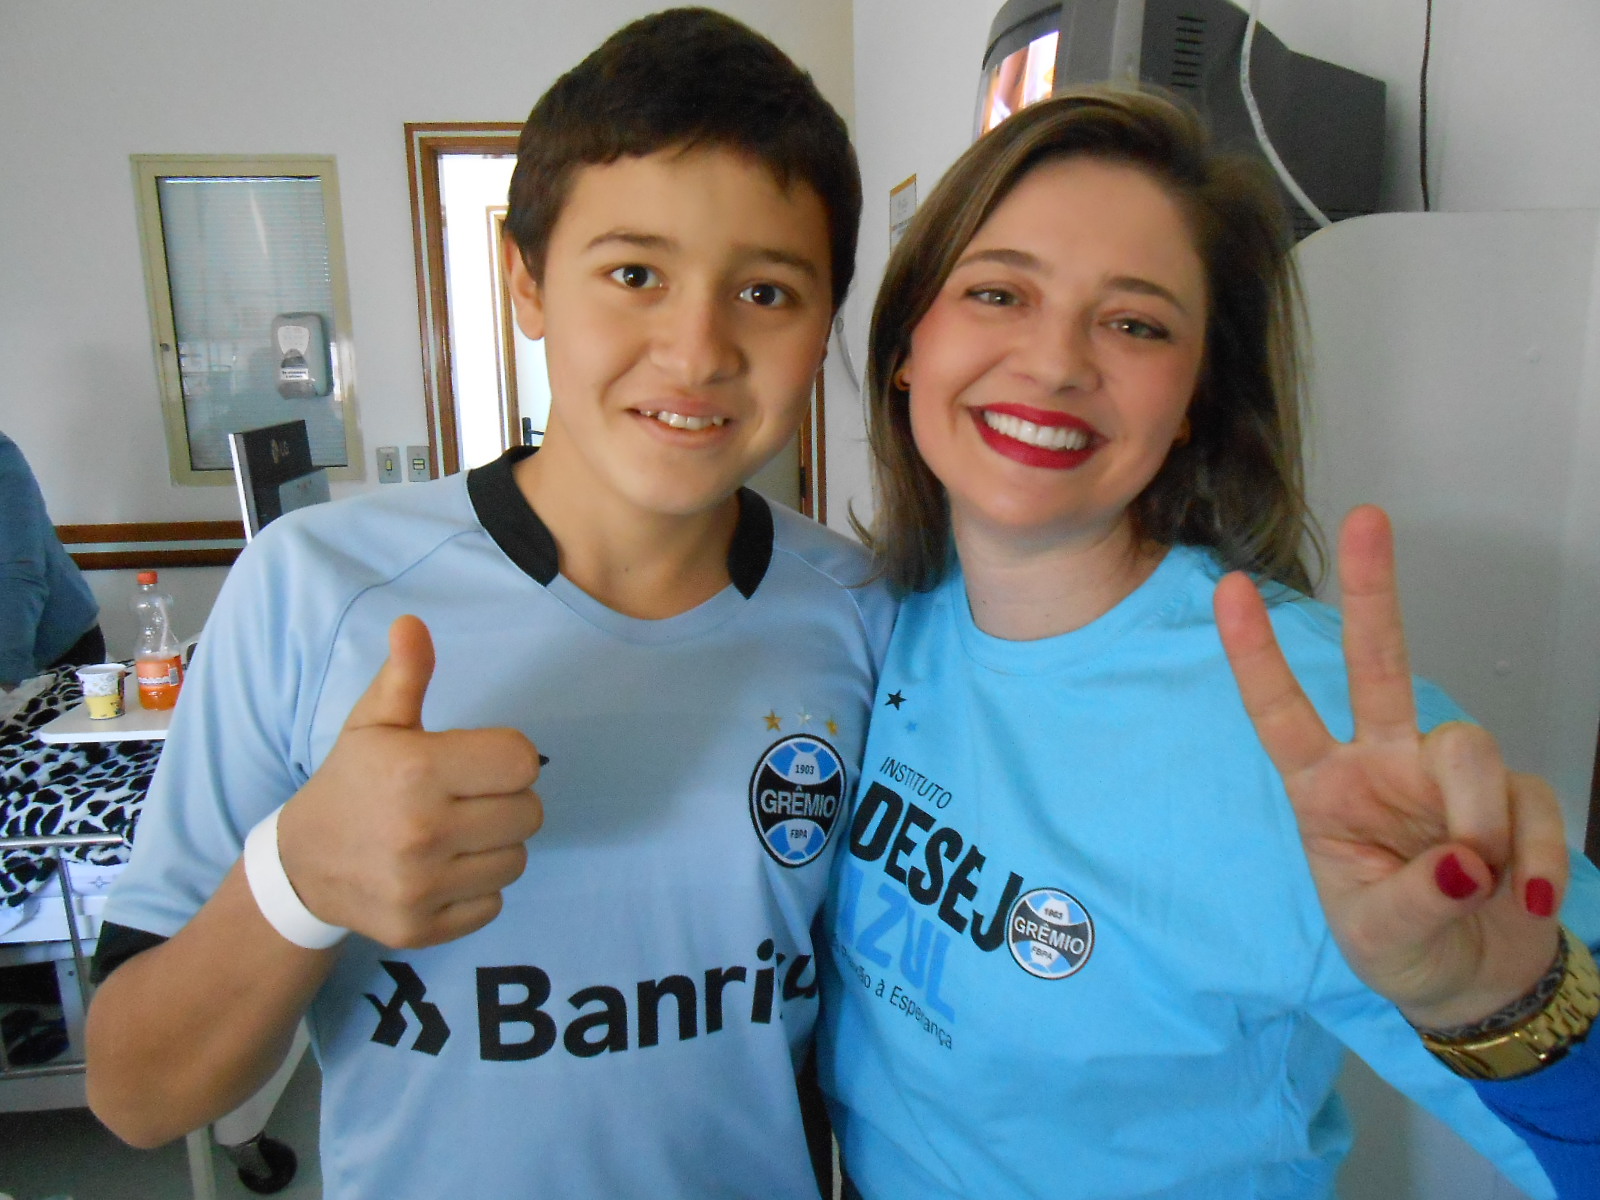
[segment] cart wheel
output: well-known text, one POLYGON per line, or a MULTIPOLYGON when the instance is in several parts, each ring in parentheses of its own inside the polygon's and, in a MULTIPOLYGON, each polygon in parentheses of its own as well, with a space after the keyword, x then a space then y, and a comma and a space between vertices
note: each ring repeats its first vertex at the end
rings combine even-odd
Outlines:
POLYGON ((277 1193, 292 1181, 297 1171, 297 1157, 290 1145, 262 1134, 241 1146, 225 1148, 234 1160, 241 1183, 250 1191, 260 1194, 277 1193))

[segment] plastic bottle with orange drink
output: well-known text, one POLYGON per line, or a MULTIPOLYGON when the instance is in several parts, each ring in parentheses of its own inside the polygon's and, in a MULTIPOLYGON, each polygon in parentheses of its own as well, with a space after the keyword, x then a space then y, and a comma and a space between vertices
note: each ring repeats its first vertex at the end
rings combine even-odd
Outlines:
POLYGON ((138 585, 132 604, 140 629, 135 649, 135 668, 141 705, 147 709, 171 709, 177 701, 183 678, 182 647, 172 627, 172 597, 157 591, 158 573, 152 570, 140 572, 137 577, 138 585))

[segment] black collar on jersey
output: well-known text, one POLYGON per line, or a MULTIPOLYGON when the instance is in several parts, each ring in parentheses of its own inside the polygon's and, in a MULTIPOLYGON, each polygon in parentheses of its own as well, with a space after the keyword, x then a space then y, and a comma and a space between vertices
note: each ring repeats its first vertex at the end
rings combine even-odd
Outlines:
MULTIPOLYGON (((558 550, 549 530, 527 502, 513 477, 514 464, 536 452, 536 447, 512 447, 497 460, 468 472, 467 486, 472 507, 485 530, 512 562, 543 586, 548 586, 559 573, 558 550)), ((771 559, 774 537, 773 518, 766 499, 748 488, 739 489, 739 516, 728 551, 727 567, 732 584, 748 600, 762 581, 771 559)))

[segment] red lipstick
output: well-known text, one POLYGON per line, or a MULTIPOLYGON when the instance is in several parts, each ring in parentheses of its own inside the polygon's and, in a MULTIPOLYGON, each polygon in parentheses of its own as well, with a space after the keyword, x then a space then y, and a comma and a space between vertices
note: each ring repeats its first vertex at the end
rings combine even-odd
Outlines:
POLYGON ((1091 425, 1080 419, 1061 412, 1037 409, 1024 405, 1005 403, 970 410, 978 431, 988 446, 1001 455, 1028 466, 1060 470, 1076 468, 1092 456, 1104 440, 1091 425), (1077 449, 1049 449, 1016 439, 992 427, 985 419, 985 412, 1014 417, 1043 428, 1066 428, 1079 431, 1089 438, 1087 446, 1077 449))

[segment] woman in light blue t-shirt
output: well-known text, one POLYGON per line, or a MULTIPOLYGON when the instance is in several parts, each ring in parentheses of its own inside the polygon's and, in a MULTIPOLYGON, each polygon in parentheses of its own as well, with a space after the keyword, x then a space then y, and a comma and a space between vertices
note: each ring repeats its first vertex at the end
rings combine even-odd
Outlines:
POLYGON ((1600 943, 1600 874, 1565 849, 1559 807, 1543 782, 1506 772, 1492 739, 1407 669, 1387 519, 1374 508, 1352 514, 1339 545, 1344 619, 1310 599, 1293 332, 1294 288, 1274 186, 1251 165, 1215 155, 1193 115, 1151 94, 1095 90, 1029 107, 980 141, 943 178, 892 256, 873 319, 867 403, 880 500, 871 540, 889 580, 906 596, 881 680, 858 800, 837 859, 820 1058, 852 1191, 868 1197, 1327 1197, 1351 1135, 1333 1087, 1346 1047, 1457 1128, 1529 1190, 1548 1195, 1528 1148, 1564 1196, 1600 1196, 1600 1051, 1585 1036, 1600 1003, 1588 944, 1600 943))

